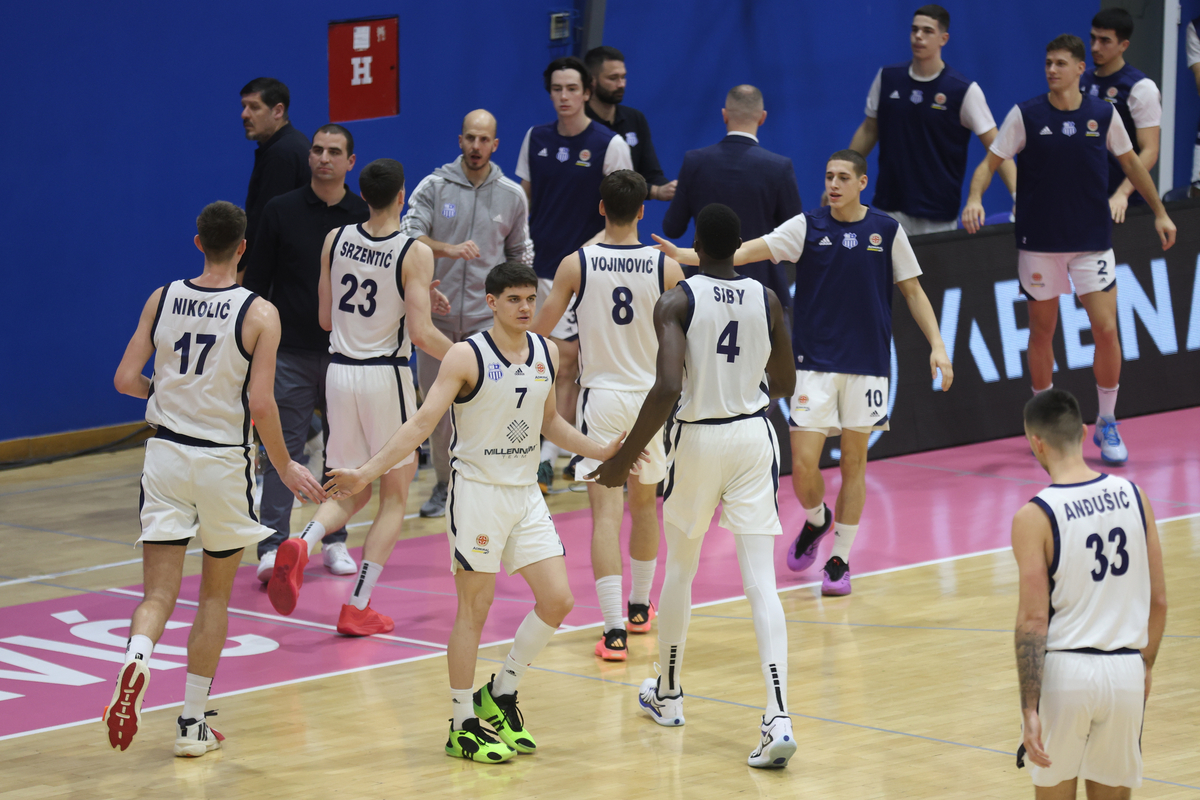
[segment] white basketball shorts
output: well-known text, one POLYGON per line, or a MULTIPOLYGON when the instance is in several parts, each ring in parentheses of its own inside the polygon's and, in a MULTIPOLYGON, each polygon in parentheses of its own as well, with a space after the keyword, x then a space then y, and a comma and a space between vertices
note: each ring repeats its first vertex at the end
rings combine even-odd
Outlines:
POLYGON ((138 542, 169 542, 198 536, 203 549, 215 552, 251 547, 274 533, 259 522, 253 511, 254 478, 248 448, 236 446, 208 447, 186 445, 154 437, 146 442, 144 465, 141 481, 140 519, 142 532, 138 542))
POLYGON ((887 405, 889 389, 889 377, 798 370, 795 391, 791 400, 790 430, 819 432, 831 437, 840 435, 842 429, 866 432, 877 430, 889 430, 887 405))
MULTIPOLYGON (((577 407, 577 424, 582 432, 592 440, 602 444, 607 444, 623 432, 628 433, 632 428, 648 392, 623 391, 604 389, 584 389, 580 394, 577 407)), ((666 458, 662 434, 660 430, 652 438, 646 448, 650 455, 649 463, 642 462, 638 475, 638 481, 643 484, 657 484, 666 477, 666 458)), ((586 476, 597 468, 600 462, 593 459, 579 458, 575 467, 576 480, 584 481, 586 476)))
POLYGON ((526 486, 505 486, 472 481, 453 470, 449 487, 447 510, 447 532, 451 553, 451 574, 460 569, 489 573, 498 573, 501 563, 510 575, 524 567, 552 557, 565 556, 565 549, 557 533, 547 506, 537 484, 526 486))
POLYGON ((1144 707, 1144 663, 1139 653, 1104 655, 1059 651, 1046 653, 1043 683, 1038 712, 1042 728, 1043 744, 1053 765, 1047 769, 1030 764, 1034 786, 1050 787, 1074 777, 1109 786, 1140 787, 1143 766, 1140 744, 1144 707))
POLYGON ((1072 283, 1076 295, 1080 296, 1099 291, 1106 291, 1115 288, 1115 256, 1112 249, 1102 252, 1080 252, 1058 253, 1037 252, 1018 250, 1018 268, 1020 284, 1026 295, 1034 300, 1048 300, 1056 298, 1060 295, 1072 293, 1072 283))
MULTIPOLYGON (((327 373, 326 395, 330 434, 326 452, 326 463, 329 468, 359 468, 381 450, 390 438, 417 409, 411 370, 404 366, 345 364, 330 363, 327 373)), ((415 451, 391 468, 392 470, 415 462, 415 451)))
MULTIPOLYGON (((579 332, 576 312, 571 307, 574 303, 574 294, 572 299, 563 315, 551 333, 551 337, 561 340, 574 340, 578 338, 579 332)), ((539 278, 538 283, 537 309, 539 311, 551 292, 553 280, 545 278, 539 278)))
POLYGON ((774 430, 765 416, 738 420, 722 424, 674 423, 671 431, 667 485, 664 494, 664 522, 680 529, 690 538, 700 537, 708 530, 716 506, 723 505, 719 525, 736 534, 780 535, 782 530, 778 515, 779 449, 774 430))

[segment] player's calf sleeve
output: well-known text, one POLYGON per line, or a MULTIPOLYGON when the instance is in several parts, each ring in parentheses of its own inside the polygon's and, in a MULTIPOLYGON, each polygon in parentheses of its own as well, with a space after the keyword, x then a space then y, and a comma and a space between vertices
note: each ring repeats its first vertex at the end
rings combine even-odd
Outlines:
POLYGON ((669 524, 665 527, 667 543, 667 554, 663 587, 660 596, 658 617, 659 643, 679 644, 685 641, 691 610, 691 585, 697 570, 702 538, 690 539, 679 529, 669 524))
POLYGON ((786 621, 776 588, 773 554, 775 537, 767 535, 736 535, 735 540, 738 559, 742 574, 744 590, 750 605, 767 693, 765 717, 768 721, 776 716, 787 714, 787 636, 786 621))

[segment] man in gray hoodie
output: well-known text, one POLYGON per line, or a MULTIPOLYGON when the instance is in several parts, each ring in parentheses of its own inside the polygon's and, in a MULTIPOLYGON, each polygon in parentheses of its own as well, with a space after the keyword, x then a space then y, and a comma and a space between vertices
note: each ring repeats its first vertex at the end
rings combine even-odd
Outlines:
MULTIPOLYGON (((409 209, 402 221, 401 232, 430 246, 435 256, 435 278, 452 306, 449 315, 433 317, 434 325, 454 343, 492 326, 493 315, 486 302, 485 277, 491 268, 508 260, 532 266, 534 252, 528 225, 527 199, 520 185, 508 179, 491 159, 498 146, 495 118, 482 108, 466 115, 458 140, 462 155, 422 180, 409 197, 409 209)), ((444 516, 450 470, 448 452, 451 425, 448 413, 441 419, 431 436, 431 454, 438 481, 428 501, 419 509, 422 517, 444 516)), ((427 393, 436 378, 439 361, 418 351, 418 379, 423 393, 427 393)))

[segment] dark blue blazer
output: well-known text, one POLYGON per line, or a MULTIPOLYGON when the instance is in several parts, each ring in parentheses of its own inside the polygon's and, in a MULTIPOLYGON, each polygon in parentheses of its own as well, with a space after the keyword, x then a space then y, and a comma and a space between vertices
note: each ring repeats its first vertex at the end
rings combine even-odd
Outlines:
MULTIPOLYGON (((684 235, 689 224, 706 205, 716 202, 730 206, 740 217, 743 242, 759 238, 803 211, 791 159, 771 152, 748 137, 732 134, 716 144, 686 153, 678 177, 678 187, 663 220, 663 231, 668 238, 676 239, 684 235)), ((782 266, 766 261, 744 265, 738 268, 741 273, 754 278, 775 291, 787 308, 787 284, 782 266)))

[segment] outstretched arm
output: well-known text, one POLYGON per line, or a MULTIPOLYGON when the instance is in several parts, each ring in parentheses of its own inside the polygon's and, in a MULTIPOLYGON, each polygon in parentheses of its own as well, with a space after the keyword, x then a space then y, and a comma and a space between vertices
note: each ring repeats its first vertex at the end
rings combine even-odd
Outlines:
POLYGON ((1050 597, 1047 550, 1051 532, 1049 520, 1041 508, 1029 502, 1015 515, 1012 527, 1012 546, 1019 570, 1019 605, 1014 638, 1023 719, 1024 745, 1031 761, 1041 767, 1050 767, 1050 761, 1042 742, 1038 707, 1042 686, 1049 616, 1050 597))
MULTIPOLYGON (((588 437, 562 418, 557 412, 556 395, 553 385, 544 404, 541 434, 553 443, 569 451, 587 458, 603 461, 612 457, 617 451, 624 439, 624 433, 605 445, 601 445, 588 437)), ((557 346, 551 339, 546 339, 552 363, 557 377, 559 360, 557 346)))
MULTIPOLYGON (((771 251, 764 239, 759 238, 742 243, 733 256, 733 265, 740 266, 749 263, 768 260, 774 261, 771 251)), ((651 233, 652 238, 658 243, 654 247, 679 263, 694 266, 699 266, 698 255, 694 249, 688 248, 680 248, 671 242, 651 233)))
POLYGON ((953 381, 953 369, 940 334, 940 330, 936 316, 927 297, 919 283, 919 279, 915 277, 900 281, 896 285, 904 296, 910 312, 925 336, 931 347, 930 361, 931 379, 936 379, 938 370, 942 370, 942 390, 947 391, 953 381))

